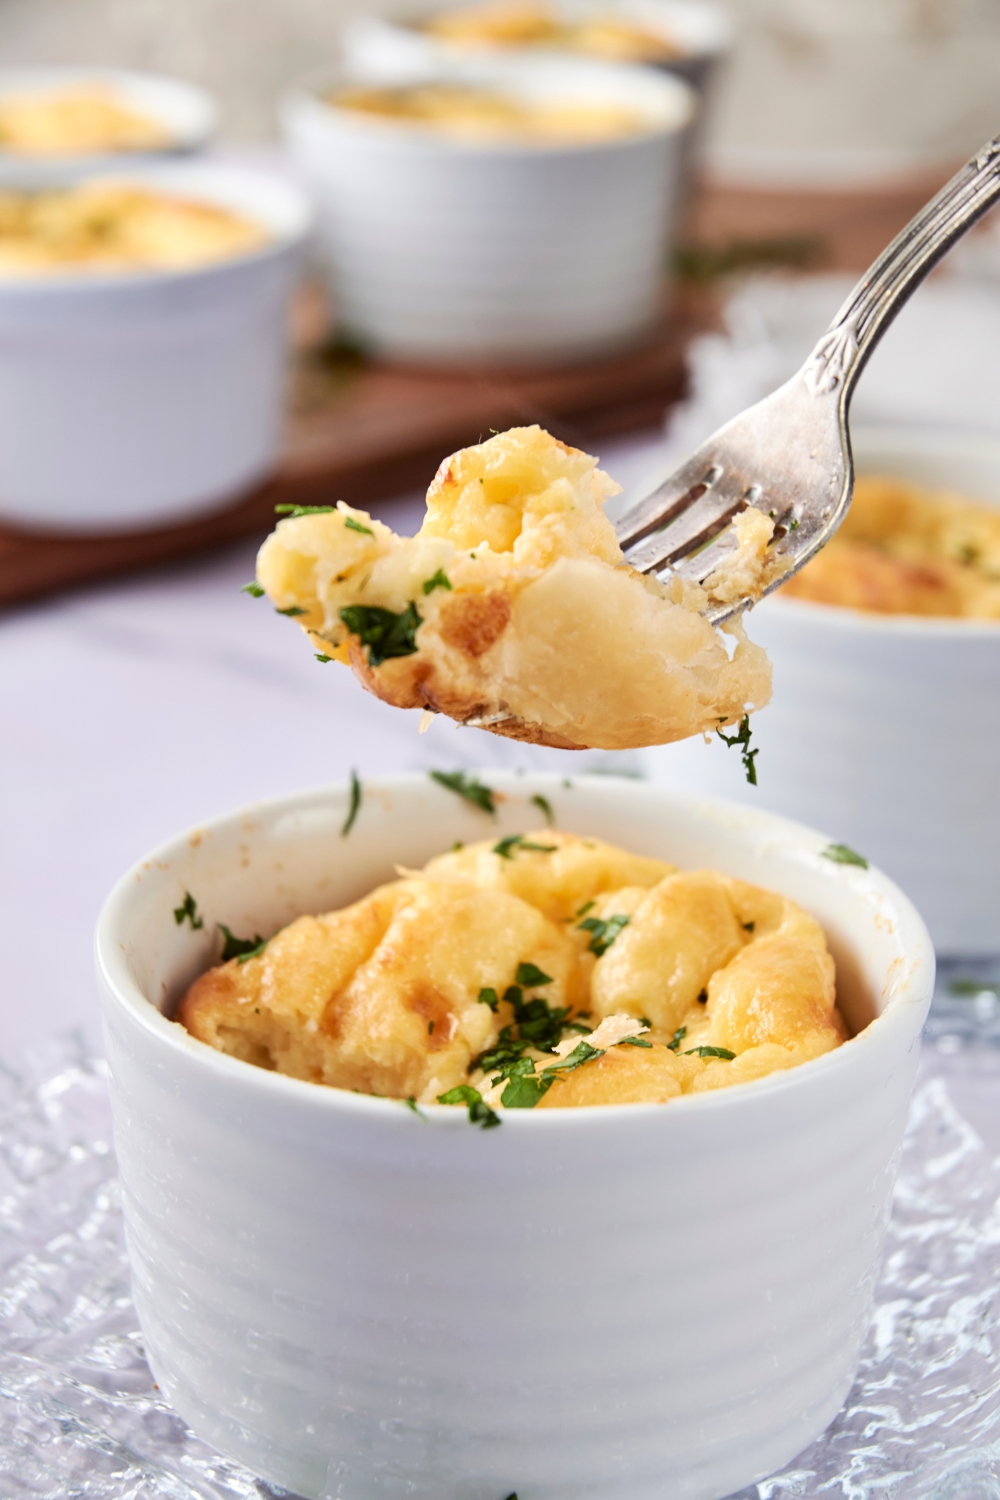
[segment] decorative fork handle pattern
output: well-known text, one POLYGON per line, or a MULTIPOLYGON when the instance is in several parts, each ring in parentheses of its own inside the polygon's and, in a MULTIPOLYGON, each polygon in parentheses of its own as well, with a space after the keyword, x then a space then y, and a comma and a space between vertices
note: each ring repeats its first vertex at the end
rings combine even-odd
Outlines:
POLYGON ((1000 135, 987 143, 902 230, 857 284, 802 369, 807 388, 815 397, 837 394, 845 407, 858 377, 877 342, 907 300, 947 251, 1000 197, 1000 135))

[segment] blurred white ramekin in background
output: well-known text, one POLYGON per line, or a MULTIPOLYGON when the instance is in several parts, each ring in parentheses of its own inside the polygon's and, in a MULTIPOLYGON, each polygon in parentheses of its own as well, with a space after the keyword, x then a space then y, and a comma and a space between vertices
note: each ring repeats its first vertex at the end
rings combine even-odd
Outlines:
POLYGON ((203 161, 120 169, 121 180, 229 209, 263 225, 269 240, 250 254, 188 270, 103 272, 85 269, 0 279, 0 519, 28 528, 84 532, 141 529, 187 518, 223 505, 272 470, 279 452, 286 370, 289 303, 310 218, 307 201, 297 186, 268 173, 203 161))
POLYGON ((486 89, 534 102, 588 102, 626 108, 644 116, 645 129, 594 144, 563 146, 459 141, 428 129, 339 108, 328 101, 348 77, 327 77, 288 95, 280 109, 285 139, 316 200, 321 244, 343 328, 378 355, 424 362, 547 363, 600 354, 639 340, 653 327, 660 309, 676 209, 682 134, 695 109, 695 94, 684 82, 657 70, 553 57, 523 57, 400 68, 390 78, 396 84, 441 81, 486 89))

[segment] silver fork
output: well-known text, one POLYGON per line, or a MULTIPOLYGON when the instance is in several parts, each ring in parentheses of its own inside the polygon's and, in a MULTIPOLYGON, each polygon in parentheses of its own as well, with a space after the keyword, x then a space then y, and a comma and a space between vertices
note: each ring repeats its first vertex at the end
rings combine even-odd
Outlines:
POLYGON ((703 582, 737 546, 730 522, 750 505, 775 519, 771 552, 788 566, 754 597, 710 605, 705 614, 716 625, 749 606, 804 565, 838 528, 851 502, 854 480, 847 412, 854 387, 874 347, 905 302, 952 245, 1000 198, 1000 139, 989 141, 908 224, 863 276, 801 369, 785 385, 722 427, 672 476, 618 519, 615 531, 629 563, 642 572, 703 582))

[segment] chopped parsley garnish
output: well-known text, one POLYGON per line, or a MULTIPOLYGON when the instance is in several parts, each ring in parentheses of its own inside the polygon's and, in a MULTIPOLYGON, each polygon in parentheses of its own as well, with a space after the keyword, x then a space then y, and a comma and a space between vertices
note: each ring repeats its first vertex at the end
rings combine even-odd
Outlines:
POLYGON ((422 588, 424 595, 428 595, 436 589, 441 587, 451 592, 453 587, 443 569, 439 568, 432 576, 423 583, 422 588))
POLYGON ((219 923, 218 926, 224 937, 224 943, 221 959, 224 963, 236 957, 240 965, 263 952, 270 940, 256 933, 253 939, 242 939, 235 936, 225 924, 219 923))
POLYGON ((585 1041, 580 1041, 572 1052, 558 1062, 550 1065, 543 1069, 543 1075, 550 1075, 555 1073, 572 1071, 586 1063, 604 1055, 604 1049, 595 1048, 585 1041))
POLYGON ((701 1057, 717 1058, 727 1060, 733 1060, 736 1054, 727 1049, 718 1047, 702 1045, 683 1053, 684 1056, 695 1055, 701 1057))
POLYGON ((241 587, 241 591, 247 593, 256 599, 264 596, 265 590, 259 584, 254 581, 246 584, 241 587))
POLYGON ((309 506, 304 506, 291 503, 283 503, 275 506, 275 513, 286 516, 293 519, 311 515, 333 513, 336 507, 331 505, 309 506))
POLYGON ((418 1106, 414 1097, 409 1095, 403 1102, 405 1106, 422 1120, 427 1121, 427 1117, 418 1106))
POLYGON ((753 934, 755 930, 755 921, 751 921, 741 924, 746 932, 753 934))
POLYGON ((362 803, 362 787, 356 772, 353 768, 351 774, 349 807, 347 816, 341 830, 341 838, 348 837, 356 819, 362 803))
POLYGON ((515 834, 506 837, 493 846, 493 852, 505 859, 512 859, 517 852, 525 851, 536 852, 556 852, 556 846, 546 846, 529 841, 524 834, 515 834))
POLYGON ((484 1130, 501 1124, 500 1117, 483 1100, 479 1091, 470 1085, 460 1085, 439 1096, 437 1102, 446 1105, 467 1104, 470 1123, 480 1125, 484 1130))
POLYGON ((315 659, 321 663, 328 663, 334 659, 331 656, 319 653, 315 653, 315 659))
POLYGON ((477 997, 478 1003, 482 1003, 487 1005, 493 1013, 496 1013, 499 1005, 499 998, 495 989, 491 987, 482 987, 477 997))
POLYGON ((534 1108, 552 1085, 553 1078, 535 1074, 533 1060, 523 1057, 512 1068, 508 1076, 509 1080, 501 1096, 505 1108, 534 1108))
POLYGON ((628 1036, 621 1039, 617 1045, 628 1045, 643 1048, 652 1048, 652 1043, 648 1040, 639 1036, 628 1036))
POLYGON ((428 1022, 427 1032, 429 1036, 433 1035, 435 1027, 435 1022, 432 1020, 428 1022))
POLYGON ((192 930, 198 930, 204 927, 203 918, 198 914, 196 901, 189 891, 185 891, 184 901, 179 907, 172 909, 176 925, 182 925, 185 920, 189 921, 192 930))
POLYGON ((487 813, 495 816, 496 810, 493 791, 478 780, 476 776, 468 775, 463 771, 448 772, 430 771, 431 779, 464 799, 472 805, 487 813))
POLYGON ((680 1044, 685 1038, 687 1034, 687 1027, 682 1025, 675 1030, 672 1040, 667 1045, 669 1049, 678 1054, 680 1048, 680 1044))
POLYGON ((345 527, 359 533, 366 534, 370 536, 374 536, 373 531, 368 527, 363 525, 350 516, 345 516, 345 527))
POLYGON ((831 843, 822 852, 822 857, 838 863, 854 865, 864 869, 869 868, 867 859, 855 851, 849 846, 843 843, 831 843))
POLYGON ((750 746, 751 732, 748 715, 744 714, 736 734, 728 737, 720 728, 716 731, 719 737, 731 748, 735 746, 740 747, 741 757, 748 783, 757 786, 757 775, 755 763, 755 759, 759 752, 759 747, 751 750, 750 746))
POLYGON ((592 934, 589 950, 599 957, 603 955, 614 942, 625 926, 629 924, 631 918, 623 913, 603 919, 589 917, 578 924, 578 930, 585 930, 592 934))
POLYGON ((518 965, 515 978, 516 985, 531 988, 547 985, 553 982, 553 977, 546 974, 534 964, 529 962, 525 962, 518 965))
POLYGON ((589 900, 578 908, 575 914, 576 917, 582 917, 596 905, 595 900, 589 900))
POLYGON ((370 667, 377 667, 387 659, 414 654, 418 648, 415 641, 415 633, 421 623, 415 604, 411 602, 404 611, 396 613, 378 606, 352 605, 340 608, 340 618, 350 631, 359 637, 360 643, 368 648, 368 662, 370 667))
POLYGON ((707 1004, 708 998, 707 989, 702 989, 697 996, 697 1003, 702 1004, 707 1004))
POLYGON ((292 618, 304 615, 307 611, 300 607, 295 605, 282 609, 276 609, 276 612, 281 615, 292 618))
POLYGON ((554 827, 555 823, 555 816, 551 805, 547 798, 539 794, 535 794, 528 800, 541 811, 549 827, 554 827))

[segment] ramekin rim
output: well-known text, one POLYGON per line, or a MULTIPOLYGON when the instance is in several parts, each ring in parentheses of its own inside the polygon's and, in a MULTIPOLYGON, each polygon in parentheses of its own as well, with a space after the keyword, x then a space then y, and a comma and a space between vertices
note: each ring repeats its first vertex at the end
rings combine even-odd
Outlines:
MULTIPOLYGON (((313 788, 263 799, 214 817, 164 841, 130 867, 115 884, 102 905, 94 936, 95 963, 99 976, 118 1007, 159 1043, 203 1068, 222 1070, 222 1075, 249 1089, 270 1089, 307 1108, 369 1110, 386 1119, 412 1113, 411 1101, 358 1093, 265 1070, 224 1054, 195 1038, 159 1010, 140 989, 120 957, 124 947, 112 930, 114 916, 144 870, 168 860, 193 838, 239 820, 256 819, 280 808, 284 814, 333 794, 347 795, 347 783, 327 783, 313 788)), ((901 991, 890 995, 885 1008, 865 1029, 834 1050, 788 1069, 737 1085, 669 1100, 670 1112, 734 1108, 750 1093, 756 1099, 804 1087, 820 1068, 826 1073, 850 1067, 860 1048, 882 1044, 894 1030, 909 1030, 913 1010, 927 1012, 933 988, 935 959, 925 927, 909 899, 883 872, 871 866, 863 870, 830 862, 817 867, 825 877, 875 878, 884 893, 895 899, 899 913, 915 939, 909 973, 903 979, 901 991)), ((581 1120, 646 1118, 666 1107, 660 1103, 580 1106, 564 1109, 501 1112, 504 1124, 526 1115, 536 1122, 565 1116, 581 1120)), ((815 838, 815 832, 782 816, 721 798, 685 798, 689 804, 723 811, 743 822, 756 820, 815 838)), ((480 773, 511 787, 539 784, 551 790, 567 779, 555 772, 519 772, 486 767, 480 773)), ((627 797, 651 791, 671 797, 670 789, 624 777, 581 774, 579 778, 616 786, 627 797)), ((427 785, 428 772, 402 772, 369 779, 365 784, 386 790, 427 785)), ((467 1125, 462 1107, 420 1103, 416 1108, 431 1111, 434 1122, 454 1117, 456 1125, 467 1125)), ((798 842, 800 853, 822 859, 822 853, 798 842)), ((917 1028, 910 1045, 920 1038, 917 1028)))
MULTIPOLYGON (((296 223, 285 230, 264 224, 269 236, 264 244, 221 260, 186 267, 157 269, 145 267, 135 269, 81 270, 6 278, 0 275, 0 302, 43 298, 49 294, 62 297, 144 289, 182 283, 186 285, 200 279, 210 280, 242 268, 260 265, 300 250, 314 229, 315 213, 305 192, 294 180, 250 166, 219 161, 144 157, 133 161, 131 170, 94 173, 93 178, 113 178, 129 183, 153 186, 162 179, 165 187, 173 177, 241 178, 276 190, 294 204, 296 223)), ((68 187, 80 184, 80 178, 55 185, 68 187)))
MULTIPOLYGON (((334 81, 338 71, 330 66, 314 69, 292 81, 280 95, 276 110, 283 126, 295 112, 308 108, 313 118, 372 140, 389 141, 411 151, 488 159, 543 160, 552 157, 597 155, 637 148, 652 141, 669 140, 679 136, 689 127, 698 107, 696 90, 684 79, 647 65, 588 59, 577 61, 571 58, 534 59, 518 56, 485 59, 471 58, 440 65, 441 78, 460 72, 466 65, 470 70, 495 68, 498 74, 518 68, 539 69, 545 65, 613 72, 620 75, 640 73, 647 84, 673 94, 684 103, 683 117, 668 125, 652 123, 647 128, 611 139, 587 142, 537 145, 527 143, 466 141, 429 130, 423 133, 418 129, 343 109, 317 94, 319 88, 334 81)), ((439 81, 437 68, 413 66, 414 81, 439 81)), ((399 77, 367 80, 359 76, 358 83, 406 84, 408 70, 400 70, 399 77)), ((340 70, 349 79, 352 70, 346 66, 340 70)))

